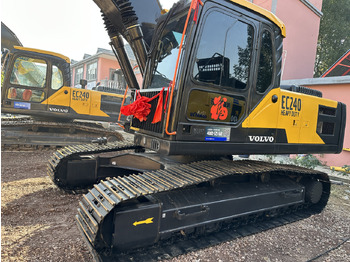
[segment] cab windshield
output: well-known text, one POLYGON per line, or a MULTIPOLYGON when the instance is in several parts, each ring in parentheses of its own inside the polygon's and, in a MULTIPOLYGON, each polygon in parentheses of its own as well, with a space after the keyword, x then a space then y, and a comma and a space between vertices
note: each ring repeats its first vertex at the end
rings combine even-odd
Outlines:
POLYGON ((15 62, 10 79, 11 84, 27 86, 32 87, 39 87, 44 88, 45 86, 46 79, 47 65, 45 61, 40 59, 33 58, 27 57, 18 57, 15 62))
POLYGON ((148 88, 160 88, 169 86, 170 82, 173 80, 179 48, 186 19, 186 13, 182 13, 182 14, 169 21, 162 32, 157 44, 154 57, 152 63, 153 70, 150 84, 148 88))

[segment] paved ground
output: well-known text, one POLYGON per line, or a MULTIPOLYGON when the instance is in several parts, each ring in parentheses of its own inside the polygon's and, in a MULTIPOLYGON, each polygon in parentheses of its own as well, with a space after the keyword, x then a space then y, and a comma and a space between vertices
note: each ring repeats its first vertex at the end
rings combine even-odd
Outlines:
MULTIPOLYGON (((81 195, 70 195, 56 188, 46 174, 46 163, 52 152, 48 151, 37 152, 1 152, 1 261, 92 261, 92 257, 77 228, 74 217, 81 195)), ((300 221, 250 236, 238 239, 208 248, 170 259, 171 262, 184 261, 274 261, 297 261, 304 262, 334 247, 350 237, 350 185, 333 185, 329 204, 322 213, 300 221)), ((315 261, 350 261, 350 241, 349 240, 338 248, 315 261)))

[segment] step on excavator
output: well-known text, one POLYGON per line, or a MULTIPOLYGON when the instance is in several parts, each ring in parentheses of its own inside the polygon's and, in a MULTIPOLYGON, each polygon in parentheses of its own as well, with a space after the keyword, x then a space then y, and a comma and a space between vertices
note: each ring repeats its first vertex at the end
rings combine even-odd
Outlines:
POLYGON ((48 173, 57 185, 67 190, 90 188, 80 201, 76 220, 84 237, 96 252, 114 251, 123 252, 144 247, 180 235, 190 235, 243 221, 261 219, 302 209, 321 212, 328 200, 330 192, 330 183, 327 174, 299 167, 251 160, 232 160, 232 155, 335 153, 341 152, 344 137, 346 106, 342 103, 323 98, 320 92, 301 86, 280 86, 282 62, 282 41, 286 34, 286 27, 275 15, 245 0, 180 0, 169 10, 162 10, 157 0, 93 0, 101 10, 112 46, 122 67, 128 83, 134 94, 132 103, 121 110, 128 118, 124 125, 126 132, 134 133, 134 141, 91 145, 70 146, 55 152, 49 162, 48 173), (143 75, 143 85, 139 88, 125 55, 123 38, 130 43, 143 75))

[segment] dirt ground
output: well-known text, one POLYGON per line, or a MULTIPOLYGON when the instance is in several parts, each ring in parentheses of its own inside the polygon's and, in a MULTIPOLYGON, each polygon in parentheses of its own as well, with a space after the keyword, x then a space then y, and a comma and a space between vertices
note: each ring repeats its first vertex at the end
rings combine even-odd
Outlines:
MULTIPOLYGON (((47 161, 53 151, 37 151, 33 152, 1 152, 1 261, 92 261, 92 257, 76 226, 75 219, 76 212, 81 195, 70 195, 56 188, 46 174, 47 161)), ((350 185, 333 185, 331 198, 329 204, 322 213, 300 221, 246 237, 227 242, 216 246, 190 253, 171 259, 172 262, 183 261, 261 261, 265 262, 280 261, 307 261, 347 240, 342 246, 314 261, 350 261, 350 185)))

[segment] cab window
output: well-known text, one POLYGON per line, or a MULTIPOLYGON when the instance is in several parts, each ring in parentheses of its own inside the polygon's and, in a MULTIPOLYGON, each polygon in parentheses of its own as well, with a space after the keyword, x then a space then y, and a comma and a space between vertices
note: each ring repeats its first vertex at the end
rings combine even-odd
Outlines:
POLYGON ((264 30, 262 35, 260 53, 258 72, 257 82, 256 87, 257 92, 260 93, 264 93, 272 83, 273 71, 274 66, 273 65, 273 48, 272 39, 270 31, 266 30, 264 30))
POLYGON ((38 102, 42 102, 45 98, 45 94, 43 91, 35 89, 21 88, 10 87, 8 90, 7 97, 8 99, 13 100, 23 101, 38 102))
POLYGON ((193 73, 194 79, 198 81, 235 89, 245 89, 247 85, 251 63, 251 55, 253 47, 253 36, 254 30, 252 26, 222 12, 216 11, 211 11, 207 16, 203 27, 203 31, 199 41, 193 73))
POLYGON ((52 69, 52 76, 51 87, 53 90, 57 90, 63 86, 63 76, 62 72, 57 66, 53 66, 52 69))
POLYGON ((45 61, 40 59, 25 57, 18 57, 15 61, 13 69, 11 74, 10 81, 11 84, 26 86, 31 87, 35 87, 44 88, 45 86, 46 79, 47 65, 45 61))

